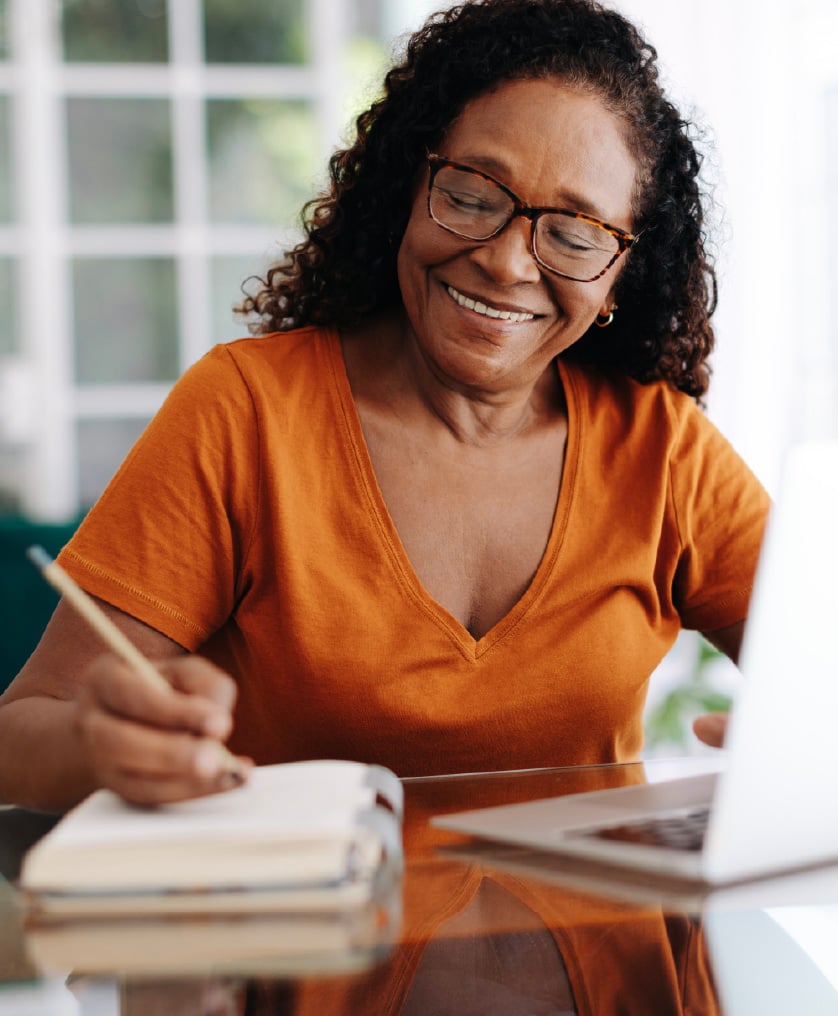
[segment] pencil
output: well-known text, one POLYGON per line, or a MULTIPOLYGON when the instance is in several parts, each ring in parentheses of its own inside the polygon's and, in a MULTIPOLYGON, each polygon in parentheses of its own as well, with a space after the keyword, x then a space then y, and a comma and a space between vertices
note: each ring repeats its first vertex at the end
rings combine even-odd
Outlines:
MULTIPOLYGON (((171 687, 150 660, 146 658, 95 602, 42 547, 36 545, 28 548, 26 554, 49 584, 53 586, 102 639, 110 649, 135 671, 138 676, 158 690, 172 691, 171 687)), ((218 742, 218 746, 230 768, 231 773, 238 775, 240 768, 235 758, 224 745, 218 742)))

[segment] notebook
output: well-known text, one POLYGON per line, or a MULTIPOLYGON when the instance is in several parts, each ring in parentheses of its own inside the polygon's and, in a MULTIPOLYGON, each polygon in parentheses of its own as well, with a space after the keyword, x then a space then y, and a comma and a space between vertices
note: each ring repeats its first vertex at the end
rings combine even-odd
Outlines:
POLYGON ((356 973, 376 964, 393 949, 401 924, 401 887, 395 882, 364 905, 335 911, 228 913, 179 916, 160 914, 30 922, 25 929, 24 945, 30 964, 44 979, 70 971, 77 975, 143 978, 221 976, 294 977, 356 973))
POLYGON ((20 883, 34 919, 164 914, 322 912, 363 905, 371 899, 382 881, 401 871, 402 786, 393 773, 384 767, 340 760, 318 760, 254 768, 244 786, 222 793, 157 807, 134 807, 107 790, 98 790, 70 812, 24 856, 20 883))
POLYGON ((432 824, 468 834, 710 884, 723 884, 838 858, 838 562, 838 443, 793 445, 785 457, 779 495, 768 519, 741 658, 742 685, 730 718, 722 771, 682 779, 438 816, 432 824), (657 834, 668 825, 676 837, 666 845, 657 834), (703 834, 680 829, 688 823, 704 826, 703 834))

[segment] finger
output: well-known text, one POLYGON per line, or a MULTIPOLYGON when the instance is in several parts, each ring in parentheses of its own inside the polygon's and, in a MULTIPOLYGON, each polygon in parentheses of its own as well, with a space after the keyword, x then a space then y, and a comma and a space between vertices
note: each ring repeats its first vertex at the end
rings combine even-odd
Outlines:
POLYGON ((192 799, 233 789, 242 785, 247 779, 249 767, 243 767, 242 774, 223 773, 213 781, 197 783, 189 778, 170 777, 153 779, 142 775, 129 772, 120 773, 110 788, 131 803, 145 805, 157 805, 192 799))
MULTIPOLYGON (((190 695, 171 687, 167 680, 159 683, 146 681, 136 671, 116 657, 108 654, 97 659, 88 670, 83 695, 91 698, 103 710, 153 726, 181 730, 223 738, 229 734, 232 722, 229 709, 202 695, 190 695)), ((167 668, 168 675, 175 669, 173 660, 167 668)))
POLYGON ((153 778, 188 776, 197 780, 213 780, 230 765, 230 755, 217 740, 197 736, 185 731, 170 730, 145 725, 96 709, 80 710, 77 720, 83 744, 91 761, 99 770, 128 771, 153 778))
POLYGON ((236 700, 237 688, 233 679, 211 661, 199 656, 186 656, 170 660, 162 661, 158 666, 159 671, 175 690, 191 695, 199 695, 211 700, 227 710, 232 710, 236 700))
POLYGON ((132 800, 149 802, 179 799, 215 792, 243 783, 252 765, 251 759, 233 757, 215 740, 197 737, 187 733, 153 729, 97 710, 81 713, 77 721, 88 762, 101 784, 132 800))
POLYGON ((709 713, 696 718, 693 723, 693 731, 702 742, 712 747, 718 748, 723 747, 728 723, 728 713, 709 713))

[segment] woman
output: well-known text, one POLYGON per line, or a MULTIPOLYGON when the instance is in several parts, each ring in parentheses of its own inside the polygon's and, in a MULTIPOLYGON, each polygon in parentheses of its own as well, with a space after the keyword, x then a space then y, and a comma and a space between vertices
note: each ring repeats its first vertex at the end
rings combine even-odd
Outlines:
POLYGON ((410 41, 405 60, 387 75, 384 97, 359 118, 356 142, 331 160, 331 192, 308 209, 306 238, 247 303, 265 335, 216 348, 186 374, 61 557, 64 564, 170 680, 171 694, 147 687, 95 644, 86 627, 62 603, 0 709, 0 796, 39 807, 62 808, 101 784, 137 801, 167 800, 214 791, 245 777, 248 764, 318 756, 359 758, 391 765, 400 775, 614 761, 637 757, 648 677, 683 626, 696 628, 736 658, 767 505, 763 489, 695 404, 706 391, 715 285, 704 242, 698 159, 684 122, 660 90, 653 50, 622 17, 587 0, 485 0, 436 16, 410 41), (217 745, 227 739, 238 759, 232 773, 217 745))

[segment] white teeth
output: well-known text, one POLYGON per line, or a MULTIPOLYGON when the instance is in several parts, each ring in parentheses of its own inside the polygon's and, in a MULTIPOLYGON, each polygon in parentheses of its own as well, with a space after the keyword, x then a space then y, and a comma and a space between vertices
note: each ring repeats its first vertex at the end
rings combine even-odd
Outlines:
POLYGON ((451 286, 446 287, 450 296, 461 306, 488 317, 516 322, 528 321, 534 319, 535 315, 530 313, 501 310, 471 299, 460 293, 451 286))

